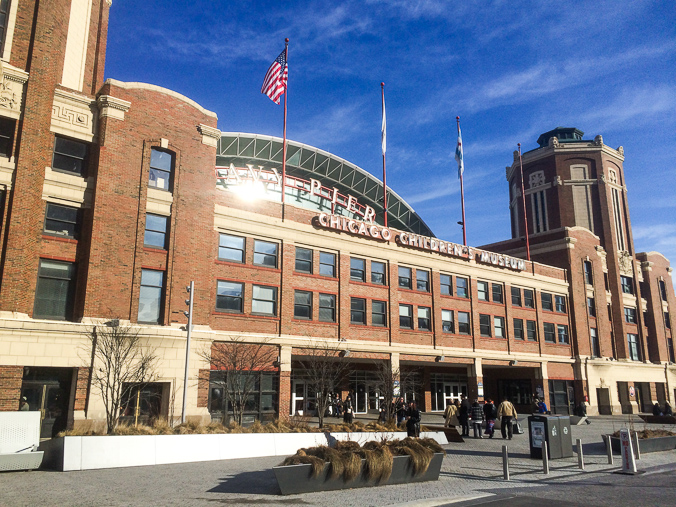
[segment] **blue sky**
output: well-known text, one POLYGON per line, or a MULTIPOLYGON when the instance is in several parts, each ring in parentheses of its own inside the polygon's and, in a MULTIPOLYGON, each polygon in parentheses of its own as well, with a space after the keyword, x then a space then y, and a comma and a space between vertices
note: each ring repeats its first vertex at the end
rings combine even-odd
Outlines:
POLYGON ((557 126, 578 127, 589 140, 599 133, 611 147, 624 146, 626 176, 636 251, 661 251, 676 265, 676 173, 673 154, 676 143, 676 2, 622 1, 569 2, 374 0, 331 2, 278 2, 197 0, 185 2, 115 0, 111 8, 105 77, 151 83, 178 91, 218 114, 219 129, 282 136, 282 109, 259 92, 268 66, 282 49, 285 36, 290 38, 289 55, 288 138, 329 151, 382 178, 380 127, 380 82, 385 81, 388 125, 387 184, 410 203, 440 238, 461 243, 459 183, 453 153, 455 146, 455 116, 460 115, 466 163, 465 182, 468 243, 475 246, 509 238, 510 234, 505 166, 511 164, 513 150, 520 141, 525 151, 535 148, 538 135, 557 126))

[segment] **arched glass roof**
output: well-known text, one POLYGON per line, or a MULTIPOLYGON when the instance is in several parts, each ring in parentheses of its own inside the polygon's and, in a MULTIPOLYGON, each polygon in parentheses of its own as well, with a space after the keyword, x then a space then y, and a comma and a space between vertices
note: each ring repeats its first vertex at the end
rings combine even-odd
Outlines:
MULTIPOLYGON (((376 212, 377 222, 382 224, 383 208, 383 187, 382 182, 361 168, 341 158, 314 147, 287 140, 287 175, 305 179, 313 178, 321 181, 324 186, 338 188, 340 192, 353 195, 360 203, 370 205, 376 212)), ((243 167, 249 164, 270 168, 275 167, 281 174, 283 142, 281 138, 247 133, 222 133, 217 148, 216 165, 243 167)), ((432 231, 407 203, 388 187, 388 226, 421 235, 434 237, 432 231)))

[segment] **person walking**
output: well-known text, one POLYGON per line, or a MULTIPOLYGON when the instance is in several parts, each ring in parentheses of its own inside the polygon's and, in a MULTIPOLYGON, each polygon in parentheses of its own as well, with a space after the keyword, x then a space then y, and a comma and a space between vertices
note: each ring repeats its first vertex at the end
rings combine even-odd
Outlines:
POLYGON ((463 395, 461 397, 460 408, 458 418, 460 423, 462 427, 462 436, 469 436, 469 417, 470 413, 471 405, 468 399, 463 395))
POLYGON ((348 394, 343 404, 343 419, 344 423, 349 424, 353 424, 354 418, 352 398, 350 394, 348 394))
POLYGON ((501 419, 501 431, 503 439, 508 437, 511 441, 513 434, 512 419, 516 420, 518 416, 514 405, 505 396, 498 408, 497 417, 501 419))
POLYGON ((665 416, 673 416, 673 413, 672 408, 668 401, 665 401, 665 405, 664 410, 663 412, 665 416))
POLYGON ((421 412, 417 408, 417 404, 413 401, 409 403, 406 418, 407 436, 416 438, 419 437, 420 430, 421 412))
POLYGON ((471 409, 470 416, 471 414, 471 422, 473 430, 474 438, 483 438, 482 433, 482 425, 484 418, 484 412, 482 406, 479 404, 478 399, 474 399, 471 409))
POLYGON ((457 404, 449 403, 445 410, 444 415, 445 420, 444 425, 446 427, 455 427, 460 425, 457 415, 458 415, 458 408, 457 404))
POLYGON ((400 425, 406 418, 407 408, 403 397, 400 397, 396 405, 396 411, 397 425, 400 425))
POLYGON ((486 429, 485 433, 489 435, 489 438, 493 438, 495 430, 494 427, 497 409, 493 403, 492 399, 487 399, 483 407, 484 417, 486 421, 486 429))

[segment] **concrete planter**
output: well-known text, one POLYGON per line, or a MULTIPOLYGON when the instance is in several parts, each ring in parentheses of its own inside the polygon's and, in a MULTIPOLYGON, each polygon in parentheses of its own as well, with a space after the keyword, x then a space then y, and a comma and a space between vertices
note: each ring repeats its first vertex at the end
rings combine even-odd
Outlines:
MULTIPOLYGON (((639 439, 639 449, 641 453, 645 453, 658 452, 676 449, 676 436, 670 436, 666 437, 662 437, 643 439, 639 439)), ((621 450, 620 439, 615 437, 610 437, 612 449, 614 454, 621 454, 621 450)), ((633 444, 633 437, 632 442, 633 444)))
POLYGON ((436 452, 425 474, 414 476, 409 456, 394 456, 392 472, 387 481, 379 482, 367 479, 363 471, 365 460, 362 460, 362 473, 352 481, 344 481, 342 477, 334 479, 329 476, 330 464, 326 464, 323 471, 316 477, 312 477, 312 465, 296 465, 273 467, 282 495, 288 495, 313 492, 356 488, 430 481, 438 480, 444 455, 436 452))
MULTIPOLYGON (((370 440, 403 439, 407 435, 401 432, 326 433, 273 433, 239 434, 177 435, 90 436, 70 436, 57 438, 42 442, 39 450, 44 452, 43 468, 65 471, 152 465, 258 457, 294 455, 299 448, 325 445, 332 446, 338 441, 352 440, 362 444, 370 440)), ((443 433, 422 433, 420 437, 430 437, 442 445, 448 443, 443 433)))

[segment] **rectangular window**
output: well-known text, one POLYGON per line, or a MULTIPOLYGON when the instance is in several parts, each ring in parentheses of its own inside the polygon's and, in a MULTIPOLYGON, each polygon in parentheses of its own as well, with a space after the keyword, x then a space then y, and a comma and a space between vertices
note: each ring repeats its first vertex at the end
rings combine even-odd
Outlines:
POLYGON ((470 335, 470 317, 468 312, 462 312, 458 311, 458 333, 463 334, 470 335))
POLYGON ((398 267, 398 278, 399 288, 411 289, 412 287, 411 273, 411 268, 403 267, 398 267))
POLYGON ((636 361, 640 361, 640 351, 638 341, 638 336, 635 334, 629 333, 627 334, 628 342, 628 347, 629 351, 630 359, 636 361))
POLYGON ((583 263, 583 267, 585 284, 592 285, 593 283, 592 263, 589 261, 584 261, 583 263))
POLYGON ((217 283, 217 289, 216 310, 226 312, 243 313, 243 297, 244 283, 225 281, 219 280, 217 283))
POLYGON ((151 156, 149 174, 149 181, 148 186, 153 188, 170 191, 173 168, 173 156, 171 153, 154 148, 151 148, 151 156))
POLYGON ((326 322, 336 322, 336 296, 332 294, 323 294, 319 293, 319 321, 326 322))
POLYGON ((558 337, 558 343, 561 344, 569 344, 569 340, 568 327, 567 325, 560 325, 560 323, 557 327, 558 337))
POLYGON ((159 215, 147 214, 146 218, 144 240, 144 246, 161 249, 167 249, 167 237, 168 217, 159 215))
POLYGON ((523 320, 521 319, 516 318, 513 320, 514 326, 514 338, 518 340, 524 340, 524 333, 523 320))
POLYGON ((489 301, 488 290, 488 282, 480 281, 477 282, 478 299, 481 301, 489 301))
POLYGON ((633 282, 633 278, 621 275, 621 282, 622 292, 628 294, 634 294, 633 282))
POLYGON ((387 325, 387 306, 386 302, 382 301, 372 301, 372 325, 386 327, 387 325))
POLYGON ((512 287, 511 290, 511 295, 512 305, 515 306, 520 307, 522 306, 521 289, 518 287, 512 287))
POLYGON ((595 299, 591 297, 587 297, 587 301, 588 313, 590 317, 596 317, 595 299))
POLYGON ((600 346, 599 342, 596 328, 590 328, 591 347, 591 351, 592 357, 601 357, 600 352, 600 346))
POLYGON ((455 333, 454 327, 453 310, 442 310, 442 331, 445 333, 455 333))
MULTIPOLYGON (((0 120, 0 155, 9 158, 12 156, 12 151, 16 120, 3 117, 0 120)), ((7 0, 3 0, 0 4, 0 52, 2 49, 2 37, 3 31, 2 22, 3 16, 1 8, 7 4, 7 0)))
POLYGON ((548 230, 547 209, 545 191, 541 190, 542 191, 535 192, 531 194, 532 215, 534 219, 532 225, 534 233, 540 233, 548 230))
POLYGON ((365 282, 366 265, 366 261, 364 259, 354 258, 350 258, 350 280, 355 281, 361 282, 365 282))
POLYGON ((544 323, 544 336, 545 342, 552 343, 556 343, 556 334, 555 325, 552 323, 544 323))
POLYGON ((504 317, 498 316, 494 316, 494 336, 497 338, 506 338, 505 329, 505 322, 504 317))
POLYGON ((637 323, 637 319, 636 310, 635 308, 624 307, 624 310, 625 322, 635 324, 637 323))
POLYGON ((671 329, 670 317, 669 312, 664 312, 664 316, 665 324, 666 329, 671 329))
POLYGON ((524 289, 524 306, 527 308, 535 308, 534 300, 534 294, 532 290, 528 289, 524 289))
POLYGON ((468 278, 456 277, 456 294, 458 297, 467 298, 469 297, 468 286, 468 278))
POLYGON ((245 240, 243 237, 233 236, 225 234, 219 234, 219 248, 218 255, 219 259, 233 262, 244 263, 245 257, 245 240))
POLYGON ((412 305, 399 304, 399 324, 400 328, 411 329, 413 328, 412 313, 412 305))
POLYGON ((334 278, 336 275, 336 255, 332 253, 324 252, 320 252, 320 258, 319 273, 321 276, 325 276, 334 278))
POLYGON ((532 320, 527 320, 526 325, 527 323, 527 337, 528 341, 537 341, 537 331, 536 322, 532 320))
POLYGON ((62 320, 71 320, 75 289, 75 263, 40 259, 38 277, 34 302, 33 317, 38 318, 62 320))
POLYGON ((440 289, 442 295, 446 295, 453 296, 452 285, 452 279, 451 275, 447 275, 441 274, 440 277, 440 289))
POLYGON ((84 176, 85 172, 89 146, 87 143, 65 138, 59 136, 55 136, 52 164, 52 169, 58 171, 66 172, 84 176))
POLYGON ((294 318, 299 319, 308 320, 312 320, 312 292, 295 290, 294 295, 294 318))
POLYGON ((273 268, 277 268, 277 254, 278 244, 259 240, 254 240, 254 249, 253 264, 273 268))
POLYGON ((366 300, 359 298, 351 298, 351 324, 355 324, 366 325, 366 300))
POLYGON ((161 319, 162 309, 162 296, 164 280, 164 271, 142 269, 138 315, 137 321, 141 323, 146 323, 159 324, 161 319))
POLYGON ((416 269, 416 275, 417 289, 418 291, 429 292, 429 272, 424 270, 416 269))
POLYGON ((542 309, 546 311, 553 311, 552 296, 552 294, 542 292, 541 295, 542 309))
POLYGON ((659 286, 661 298, 663 301, 667 301, 667 296, 666 285, 664 281, 663 280, 659 280, 659 286))
POLYGON ((502 285, 498 284, 492 284, 492 296, 493 302, 498 303, 503 303, 503 290, 502 285))
POLYGON ((386 285, 386 267, 385 263, 380 262, 376 261, 371 261, 371 283, 381 285, 386 285))
POLYGON ((44 232, 47 233, 69 238, 77 239, 79 235, 80 212, 79 208, 64 206, 48 202, 46 205, 44 232))
POLYGON ((299 247, 295 247, 295 271, 298 272, 311 274, 313 265, 313 250, 299 247))
POLYGON ((418 307, 418 329, 421 330, 427 330, 427 331, 431 330, 431 309, 428 307, 418 307))
POLYGON ((277 296, 277 287, 253 285, 252 300, 252 313, 272 316, 276 316, 277 296))
POLYGON ((480 314, 480 335, 486 337, 491 337, 491 315, 480 314))
POLYGON ((557 312, 562 313, 566 313, 566 303, 565 296, 557 295, 555 297, 555 307, 557 312))

